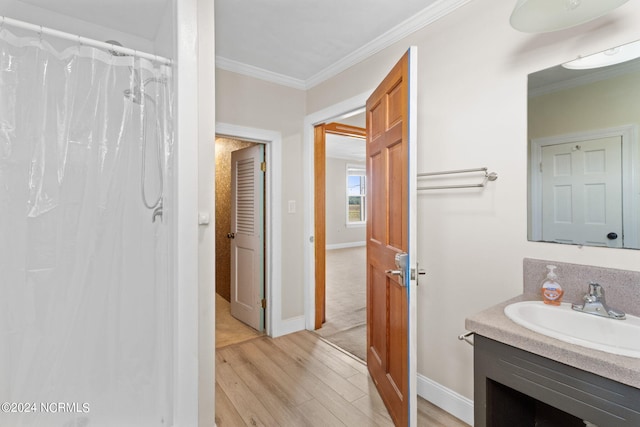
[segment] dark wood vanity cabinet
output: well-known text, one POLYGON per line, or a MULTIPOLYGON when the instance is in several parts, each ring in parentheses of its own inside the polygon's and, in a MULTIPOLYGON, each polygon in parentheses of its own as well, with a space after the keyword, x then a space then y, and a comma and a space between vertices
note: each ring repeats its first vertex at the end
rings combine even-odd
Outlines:
POLYGON ((611 380, 490 339, 476 334, 474 340, 474 427, 585 427, 585 420, 598 427, 640 427, 640 390, 611 380))

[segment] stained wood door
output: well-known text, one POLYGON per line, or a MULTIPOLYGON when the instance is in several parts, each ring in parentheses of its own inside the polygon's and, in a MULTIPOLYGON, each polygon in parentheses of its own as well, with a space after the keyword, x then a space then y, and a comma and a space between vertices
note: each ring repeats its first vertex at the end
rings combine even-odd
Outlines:
POLYGON ((395 66, 367 101, 367 197, 367 362, 369 371, 390 414, 397 426, 416 425, 415 356, 415 317, 415 298, 415 280, 411 280, 411 267, 415 262, 415 186, 415 123, 410 116, 415 114, 415 84, 410 80, 415 73, 416 50, 412 47, 395 66), (399 270, 394 259, 398 254, 408 254, 407 267, 399 270))
POLYGON ((264 310, 262 306, 262 300, 264 293, 264 174, 261 167, 264 157, 264 145, 258 144, 251 147, 232 152, 231 161, 231 193, 232 197, 231 216, 231 295, 230 308, 232 316, 259 331, 264 330, 264 310))
POLYGON ((622 142, 620 136, 615 136, 546 146, 542 147, 542 225, 542 240, 574 244, 583 244, 610 247, 623 247, 622 188, 622 142))

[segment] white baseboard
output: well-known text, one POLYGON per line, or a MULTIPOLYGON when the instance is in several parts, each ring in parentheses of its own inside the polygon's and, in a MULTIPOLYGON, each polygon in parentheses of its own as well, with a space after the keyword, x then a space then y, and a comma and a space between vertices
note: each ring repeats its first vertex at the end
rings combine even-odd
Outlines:
POLYGON ((418 373, 417 384, 417 394, 421 397, 448 412, 457 418, 472 426, 474 422, 474 404, 472 400, 465 397, 418 373))
POLYGON ((362 241, 360 242, 352 242, 336 244, 327 244, 326 246, 326 250, 330 250, 348 248, 364 246, 366 245, 366 241, 362 241))
POLYGON ((274 338, 296 332, 306 329, 305 326, 305 319, 304 315, 291 318, 278 321, 278 324, 274 324, 272 330, 272 337, 274 338))

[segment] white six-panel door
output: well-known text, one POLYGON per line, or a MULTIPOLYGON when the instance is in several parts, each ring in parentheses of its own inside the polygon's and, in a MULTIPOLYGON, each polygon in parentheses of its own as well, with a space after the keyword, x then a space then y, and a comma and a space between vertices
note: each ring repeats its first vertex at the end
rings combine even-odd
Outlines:
POLYGON ((576 244, 582 244, 613 247, 622 247, 623 242, 622 235, 622 142, 620 137, 616 136, 546 146, 542 147, 542 240, 576 244))

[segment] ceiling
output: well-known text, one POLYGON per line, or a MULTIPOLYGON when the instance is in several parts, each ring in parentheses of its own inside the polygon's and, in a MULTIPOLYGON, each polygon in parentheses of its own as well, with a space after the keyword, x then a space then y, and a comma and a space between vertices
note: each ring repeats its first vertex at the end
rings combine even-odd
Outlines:
POLYGON ((19 0, 24 3, 57 13, 133 35, 149 40, 154 40, 157 36, 158 29, 162 22, 169 0, 19 0))
MULTIPOLYGON (((215 0, 216 67, 301 89, 307 89, 333 76, 456 9, 470 0, 283 0, 215 0)), ((156 38, 166 10, 175 0, 0 0, 0 4, 22 3, 151 40, 156 38)))
POLYGON ((338 158, 355 162, 364 163, 366 156, 366 147, 365 140, 361 138, 356 138, 333 134, 327 134, 325 139, 326 157, 338 158))
POLYGON ((216 65, 220 68, 245 74, 297 88, 306 89, 334 75, 455 9, 470 0, 404 0, 400 1, 382 0, 281 0, 269 1, 247 0, 216 0, 215 22, 216 40, 216 65))

